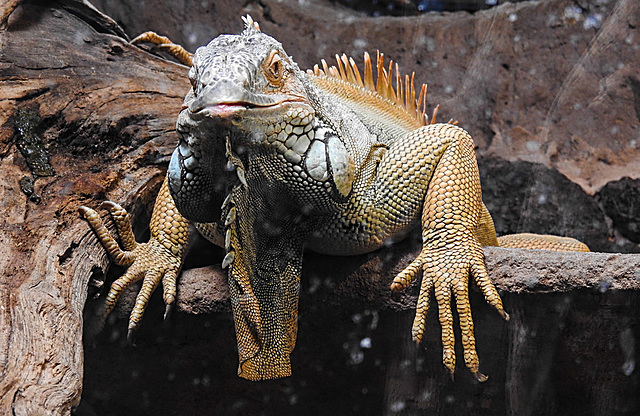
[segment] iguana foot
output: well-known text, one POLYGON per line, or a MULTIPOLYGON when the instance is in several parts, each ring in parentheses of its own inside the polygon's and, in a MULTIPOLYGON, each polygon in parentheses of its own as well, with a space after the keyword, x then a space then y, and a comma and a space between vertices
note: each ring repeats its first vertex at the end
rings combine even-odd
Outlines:
POLYGON ((457 242, 435 250, 424 249, 416 259, 395 278, 391 286, 394 291, 403 289, 422 274, 421 288, 416 307, 416 313, 412 329, 412 339, 419 344, 423 339, 427 314, 430 304, 430 298, 432 291, 438 304, 439 318, 442 329, 443 363, 453 377, 456 361, 454 345, 453 314, 451 308, 452 293, 454 298, 459 318, 465 364, 477 380, 481 382, 486 381, 488 377, 479 372, 479 362, 475 344, 474 329, 468 293, 469 277, 471 275, 487 301, 492 306, 502 315, 505 320, 509 319, 503 308, 500 296, 488 276, 484 261, 484 254, 480 245, 475 239, 457 242))
POLYGON ((123 291, 133 283, 142 280, 142 286, 136 298, 135 304, 130 316, 127 337, 131 340, 139 325, 151 295, 161 281, 164 289, 165 319, 170 312, 176 298, 176 280, 181 262, 181 253, 174 253, 169 244, 165 244, 159 239, 153 237, 146 243, 137 243, 133 234, 129 215, 124 208, 115 203, 108 201, 102 204, 101 208, 107 208, 116 226, 122 244, 123 250, 105 226, 100 216, 94 209, 80 206, 79 211, 87 220, 95 232, 111 258, 117 265, 127 267, 125 274, 113 282, 107 295, 101 317, 103 321, 113 309, 123 291))
POLYGON ((149 31, 141 34, 131 41, 132 44, 136 44, 145 42, 153 44, 157 48, 162 49, 177 59, 178 61, 187 66, 192 66, 192 60, 193 54, 184 49, 181 45, 173 43, 169 38, 156 34, 155 32, 149 31))

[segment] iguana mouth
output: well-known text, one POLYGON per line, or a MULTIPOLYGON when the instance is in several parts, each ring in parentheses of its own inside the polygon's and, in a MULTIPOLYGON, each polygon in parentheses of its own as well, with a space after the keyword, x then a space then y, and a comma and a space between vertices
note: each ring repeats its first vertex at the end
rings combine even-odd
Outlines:
POLYGON ((195 109, 195 111, 187 106, 183 106, 181 110, 188 109, 191 116, 212 117, 227 118, 245 110, 253 105, 246 103, 220 103, 222 104, 209 105, 195 109))
POLYGON ((196 106, 192 105, 183 105, 181 110, 189 109, 189 115, 196 119, 205 117, 228 118, 237 115, 244 111, 259 110, 274 110, 286 105, 301 101, 287 97, 282 97, 281 99, 272 101, 256 102, 241 101, 235 102, 223 102, 212 104, 208 104, 196 106))
POLYGON ((233 81, 223 80, 211 85, 207 85, 196 93, 198 94, 189 102, 185 102, 183 108, 188 108, 190 115, 199 116, 205 116, 209 115, 214 116, 235 114, 243 110, 254 109, 271 108, 276 107, 285 102, 291 101, 292 97, 284 94, 268 94, 252 92, 243 85, 239 85, 233 81))

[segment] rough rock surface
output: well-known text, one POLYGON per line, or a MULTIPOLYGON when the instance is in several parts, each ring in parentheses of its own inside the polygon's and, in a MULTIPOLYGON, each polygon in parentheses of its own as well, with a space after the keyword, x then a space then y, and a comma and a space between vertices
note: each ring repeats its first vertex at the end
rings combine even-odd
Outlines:
MULTIPOLYGON (((638 246, 621 239, 614 242, 610 235, 610 230, 605 215, 594 198, 586 194, 582 188, 557 171, 536 163, 521 161, 509 162, 503 159, 484 157, 479 162, 484 202, 492 214, 498 235, 534 231, 538 233, 570 236, 585 242, 592 251, 614 252, 619 251, 638 251, 638 246)), ((626 222, 613 223, 619 227, 626 222)), ((622 201, 616 197, 615 201, 622 201)))
POLYGON ((614 228, 620 232, 623 236, 632 241, 640 241, 640 180, 626 177, 618 181, 610 182, 601 189, 598 194, 599 201, 605 213, 613 222, 614 228))

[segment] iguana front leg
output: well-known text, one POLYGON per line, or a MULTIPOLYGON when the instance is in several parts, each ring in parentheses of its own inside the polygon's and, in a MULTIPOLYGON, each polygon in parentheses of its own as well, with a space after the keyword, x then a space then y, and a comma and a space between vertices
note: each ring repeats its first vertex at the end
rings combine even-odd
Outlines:
POLYGON ((392 290, 400 290, 422 276, 422 282, 412 332, 413 339, 418 343, 423 339, 426 315, 429 308, 431 293, 435 294, 442 328, 443 362, 452 374, 455 367, 453 320, 451 302, 454 298, 460 321, 466 366, 480 380, 487 379, 479 371, 468 293, 469 277, 473 279, 489 303, 506 319, 499 295, 488 277, 480 241, 491 244, 496 242, 492 224, 482 202, 479 176, 472 139, 463 129, 450 124, 436 124, 419 128, 394 141, 381 157, 367 159, 372 165, 364 167, 360 172, 370 172, 370 177, 360 173, 356 179, 346 210, 331 217, 326 226, 314 232, 308 246, 319 252, 338 255, 366 253, 405 236, 420 221, 422 225, 422 250, 416 259, 393 279, 392 290))
POLYGON ((192 232, 188 221, 178 211, 169 193, 166 178, 156 199, 150 225, 150 240, 146 243, 137 243, 133 234, 129 215, 123 208, 112 202, 104 202, 103 207, 108 209, 115 223, 124 251, 120 247, 104 225, 99 215, 95 210, 85 207, 80 207, 80 212, 87 220, 115 263, 128 268, 124 275, 113 282, 107 295, 101 317, 104 320, 115 306, 119 297, 126 288, 139 280, 144 280, 129 319, 128 336, 130 340, 139 325, 151 295, 161 281, 164 289, 165 318, 174 304, 176 293, 176 280, 183 261, 186 246, 192 232))
POLYGON ((418 257, 393 280, 392 289, 397 290, 404 288, 422 273, 422 282, 411 335, 416 342, 422 341, 432 291, 438 304, 439 318, 442 327, 443 363, 453 375, 455 366, 453 319, 450 300, 455 299, 460 323, 465 364, 478 380, 484 381, 487 377, 480 373, 468 293, 469 277, 472 277, 490 305, 497 309, 504 318, 508 320, 508 315, 504 312, 501 300, 486 271, 483 251, 476 232, 483 209, 479 177, 472 139, 464 130, 448 125, 436 125, 420 129, 409 136, 415 143, 408 142, 405 147, 415 145, 418 149, 427 144, 442 152, 431 177, 417 178, 418 182, 429 181, 421 216, 423 249, 418 257))

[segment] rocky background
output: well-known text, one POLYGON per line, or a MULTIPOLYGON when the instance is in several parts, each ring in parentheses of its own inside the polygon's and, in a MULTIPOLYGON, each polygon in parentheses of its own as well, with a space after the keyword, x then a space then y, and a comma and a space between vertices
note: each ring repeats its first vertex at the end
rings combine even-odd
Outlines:
MULTIPOLYGON (((199 268, 222 256, 214 247, 197 241, 180 288, 178 311, 163 324, 161 293, 155 294, 134 347, 126 343, 127 299, 95 338, 85 338, 84 374, 71 380, 83 388, 82 400, 73 410, 77 415, 168 414, 361 415, 468 414, 472 415, 533 414, 630 415, 640 413, 640 377, 637 372, 640 306, 638 302, 636 257, 617 254, 640 251, 640 148, 639 4, 631 0, 558 0, 472 5, 473 11, 420 13, 426 9, 465 2, 274 0, 246 1, 94 0, 93 4, 120 24, 129 37, 153 29, 192 50, 221 33, 238 33, 243 27, 239 16, 250 13, 266 33, 278 38, 303 69, 343 52, 360 61, 363 51, 381 50, 405 72, 416 71, 416 81, 429 83, 430 105, 440 104, 439 121, 455 118, 476 140, 485 202, 494 217, 499 234, 527 231, 575 236, 595 250, 610 253, 582 257, 516 253, 508 250, 488 249, 488 262, 512 319, 506 324, 473 292, 472 299, 481 370, 490 376, 488 383, 477 384, 460 364, 453 381, 440 364, 439 326, 432 315, 422 347, 417 347, 408 339, 416 288, 396 297, 388 294, 388 280, 416 246, 412 238, 391 249, 341 261, 313 254, 306 257, 301 304, 299 342, 293 355, 293 378, 252 384, 235 376, 237 361, 233 325, 220 268, 199 268), (511 284, 514 274, 520 276, 520 286, 511 284)), ((151 68, 115 35, 87 26, 81 15, 67 12, 74 1, 31 1, 17 12, 7 36, 0 37, 0 76, 10 87, 0 91, 2 154, 1 200, 11 201, 21 189, 31 196, 3 210, 8 238, 1 234, 4 248, 20 240, 22 256, 0 261, 2 267, 19 277, 38 237, 34 219, 55 218, 63 241, 51 251, 52 263, 64 271, 75 261, 91 234, 67 235, 79 223, 75 206, 109 198, 130 203, 140 237, 144 238, 146 218, 171 150, 172 119, 143 116, 158 113, 146 96, 151 92, 168 101, 180 101, 182 68, 155 59, 151 68), (45 23, 60 28, 75 21, 78 31, 66 34, 77 47, 76 56, 103 51, 108 61, 88 68, 66 64, 67 54, 55 40, 16 52, 16 37, 45 23), (16 149, 43 131, 57 178, 46 179, 48 160, 24 162, 16 149), (90 74, 74 93, 37 76, 42 66, 63 77, 90 74), (19 176, 34 167, 44 168, 33 190, 19 176), (131 61, 138 80, 113 72, 124 58, 131 61), (4 76, 15 69, 5 51, 21 54, 18 67, 30 77, 4 76), (39 103, 40 119, 13 109, 33 100, 39 103), (139 103, 122 108, 117 91, 138 93, 139 103), (113 87, 94 91, 89 87, 99 78, 111 80, 113 87), (72 107, 58 107, 58 97, 75 94, 72 107), (37 86, 21 97, 16 91, 30 82, 37 86), (90 169, 91 179, 73 172, 90 169), (60 183, 67 184, 59 194, 53 192, 60 183), (73 120, 74 109, 86 118, 73 120)), ((91 333, 98 294, 121 270, 93 267, 84 334, 91 333)), ((21 303, 13 291, 23 280, 0 280, 2 308, 21 303)), ((50 374, 64 374, 57 358, 47 355, 36 362, 50 374)), ((45 302, 58 296, 49 279, 31 287, 44 289, 45 302)), ((0 392, 11 391, 13 382, 0 366, 0 392)), ((51 385, 36 373, 23 375, 34 385, 51 385)), ((12 354, 0 338, 0 364, 12 354)), ((105 255, 97 245, 87 261, 105 255)), ((14 398, 30 397, 28 389, 18 390, 14 398)), ((82 335, 76 334, 57 342, 76 342, 82 335)), ((40 307, 34 313, 49 319, 49 312, 40 307)), ((10 322, 1 308, 0 323, 10 322)), ((43 334, 63 330, 52 325, 43 334)))

